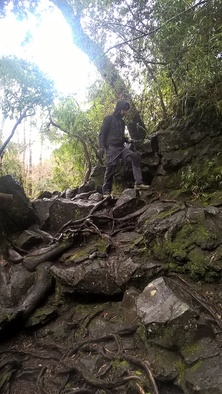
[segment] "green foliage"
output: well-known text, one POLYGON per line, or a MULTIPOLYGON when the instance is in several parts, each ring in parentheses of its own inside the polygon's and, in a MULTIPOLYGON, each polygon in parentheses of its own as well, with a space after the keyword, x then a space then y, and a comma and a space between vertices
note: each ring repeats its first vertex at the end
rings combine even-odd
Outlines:
POLYGON ((117 99, 113 91, 108 84, 104 82, 96 81, 91 87, 89 91, 90 107, 87 111, 87 115, 89 122, 92 126, 91 131, 98 143, 98 136, 103 120, 105 116, 112 113, 116 104, 117 99))
MULTIPOLYGON (((167 65, 169 76, 176 86, 178 93, 187 97, 192 96, 199 97, 201 102, 201 95, 207 88, 209 84, 215 83, 215 76, 221 75, 220 55, 221 49, 221 41, 217 34, 221 24, 221 2, 217 1, 213 2, 207 2, 199 6, 192 1, 184 2, 176 0, 167 4, 163 1, 156 1, 155 10, 155 14, 158 19, 160 27, 155 38, 162 57, 167 65)), ((171 103, 174 100, 172 96, 171 103)))
POLYGON ((10 8, 14 14, 15 13, 19 19, 23 19, 26 18, 29 12, 36 12, 36 9, 38 5, 38 1, 34 0, 29 0, 29 3, 25 0, 4 0, 0 2, 0 17, 4 17, 7 13, 7 12, 10 8))
POLYGON ((32 169, 30 176, 26 177, 28 178, 26 182, 27 185, 31 183, 32 185, 32 194, 29 198, 35 198, 39 196, 42 192, 47 191, 54 192, 54 191, 59 189, 57 184, 53 181, 53 178, 52 173, 53 175, 54 162, 52 158, 43 161, 37 165, 33 166, 32 169))
POLYGON ((72 188, 81 184, 83 180, 86 169, 86 166, 84 162, 84 157, 81 145, 73 140, 72 143, 69 139, 68 141, 62 143, 60 147, 53 152, 55 162, 55 166, 53 170, 53 182, 57 184, 59 188, 59 190, 63 190, 67 189, 72 188))
POLYGON ((21 144, 10 142, 4 155, 4 159, 1 164, 0 169, 0 176, 11 174, 20 184, 23 187, 26 194, 29 198, 33 198, 38 196, 43 191, 47 190, 52 192, 58 188, 54 182, 52 178, 52 169, 49 167, 52 167, 52 161, 42 164, 38 166, 33 166, 30 174, 22 158, 25 147, 21 144), (32 195, 29 194, 30 183, 32 186, 32 195))
MULTIPOLYGON (((221 64, 222 42, 221 38, 222 4, 220 0, 202 2, 175 0, 132 1, 102 0, 96 2, 88 0, 62 1, 53 0, 52 4, 60 8, 64 15, 69 13, 68 23, 72 20, 71 26, 76 44, 81 47, 83 42, 93 44, 82 46, 87 54, 99 69, 106 82, 97 82, 91 87, 89 97, 91 104, 89 109, 82 111, 72 96, 60 100, 52 112, 52 119, 61 129, 51 128, 48 134, 52 142, 58 142, 62 145, 56 152, 57 168, 54 175, 62 187, 74 185, 81 180, 90 164, 94 165, 97 161, 98 135, 103 117, 112 112, 117 99, 130 96, 140 114, 149 133, 154 131, 163 118, 166 125, 175 117, 189 120, 192 113, 197 124, 209 122, 213 128, 215 118, 219 119, 222 113, 222 81, 221 64), (63 169, 67 166, 71 174, 69 180, 63 169), (78 21, 79 32, 75 29, 73 20, 78 21)), ((4 93, 1 97, 1 106, 4 114, 12 118, 17 117, 26 110, 30 115, 38 106, 45 107, 51 106, 54 96, 53 85, 35 66, 22 60, 13 58, 2 58, 0 62, 0 83, 4 93)), ((182 187, 198 193, 213 187, 221 187, 221 168, 210 162, 192 165, 182 172, 182 187)), ((25 19, 30 11, 38 11, 39 1, 16 1, 10 2, 16 15, 25 19)), ((6 0, 0 7, 0 13, 4 14, 10 1, 6 0)))
POLYGON ((190 277, 195 280, 201 278, 199 277, 204 277, 206 270, 206 259, 203 253, 200 251, 196 249, 192 250, 191 250, 189 254, 189 261, 187 265, 187 267, 190 277))
POLYGON ((68 97, 60 100, 54 108, 51 115, 53 120, 53 125, 58 127, 52 129, 50 133, 53 140, 58 142, 58 135, 60 140, 60 146, 54 152, 56 166, 54 170, 54 181, 58 184, 61 189, 71 188, 84 182, 84 177, 87 170, 95 156, 95 152, 97 148, 97 134, 94 128, 92 119, 88 116, 87 111, 82 111, 73 96, 68 97))
POLYGON ((32 188, 32 196, 28 196, 32 198, 37 198, 42 192, 47 191, 53 192, 58 189, 57 185, 52 178, 52 174, 51 174, 47 177, 45 176, 40 178, 32 183, 33 187, 32 188))
MULTIPOLYGON (((143 117, 144 122, 148 125, 149 131, 153 131, 161 119, 172 114, 179 95, 184 97, 197 96, 197 92, 205 90, 207 85, 216 81, 221 74, 221 34, 222 6, 220 0, 202 2, 175 0, 170 1, 162 0, 155 0, 151 2, 131 0, 130 5, 125 1, 110 1, 104 0, 93 2, 89 0, 85 1, 80 0, 59 2, 56 0, 51 2, 63 11, 73 12, 73 17, 77 17, 83 21, 83 32, 74 30, 75 34, 76 44, 80 46, 83 39, 89 39, 91 43, 95 42, 98 50, 104 51, 104 60, 102 64, 106 68, 102 74, 106 77, 111 73, 111 78, 107 78, 116 92, 124 97, 125 87, 130 86, 129 91, 143 117), (106 54, 112 62, 114 68, 110 69, 110 63, 105 62, 106 54), (125 81, 126 85, 122 85, 121 78, 125 81)), ((28 12, 32 12, 39 2, 16 1, 12 3, 15 14, 26 17, 28 12)), ((218 111, 221 111, 221 97, 216 99, 214 104, 218 111)), ((99 62, 95 53, 93 58, 97 67, 99 62)), ((1 11, 4 15, 5 9, 3 5, 1 11)), ((91 55, 91 47, 87 55, 91 55)), ((97 53, 100 58, 101 53, 97 53)))
POLYGON ((90 108, 84 111, 79 107, 74 97, 70 96, 62 99, 56 104, 51 114, 53 121, 59 128, 55 129, 55 127, 49 131, 51 141, 60 142, 60 147, 55 150, 54 154, 56 165, 53 172, 53 180, 59 185, 60 189, 72 188, 79 185, 84 182, 84 177, 88 168, 89 164, 94 165, 97 163, 96 151, 98 150, 98 137, 100 129, 104 116, 113 112, 116 101, 113 93, 108 86, 97 82, 90 90, 90 96, 91 104, 90 108))
MULTIPOLYGON (((71 140, 81 138, 83 138, 86 143, 90 144, 90 140, 92 136, 93 145, 95 141, 93 137, 95 136, 94 126, 92 120, 88 116, 88 112, 81 109, 73 96, 69 96, 61 99, 54 107, 52 113, 52 118, 55 123, 63 133, 67 135, 71 140)), ((53 133, 55 130, 53 128, 53 133)))
POLYGON ((197 194, 205 191, 211 189, 222 189, 222 167, 215 164, 213 161, 206 160, 200 163, 195 163, 188 166, 182 171, 181 180, 181 186, 183 189, 190 190, 192 193, 197 194))
MULTIPOLYGON (((118 42, 117 46, 110 56, 121 75, 130 83, 132 95, 148 129, 152 132, 161 119, 173 113, 175 104, 178 100, 178 95, 185 97, 195 96, 200 105, 203 98, 200 93, 207 90, 209 84, 215 84, 221 74, 221 36, 222 6, 220 1, 208 2, 198 4, 192 0, 185 1, 177 0, 170 1, 162 0, 156 0, 151 2, 143 1, 132 1, 130 5, 126 2, 104 1, 97 2, 95 7, 88 12, 89 21, 87 28, 96 41, 109 48, 111 46, 108 42, 109 34, 112 34, 112 48, 118 42)), ((213 104, 219 112, 221 108, 221 89, 219 96, 214 96, 213 104)))
POLYGON ((41 72, 37 66, 25 60, 14 57, 4 57, 0 59, 0 72, 1 104, 1 109, 4 117, 8 117, 11 119, 22 114, 24 112, 29 111, 31 113, 38 107, 44 108, 52 105, 55 95, 55 91, 53 83, 41 72))
POLYGON ((21 160, 21 156, 22 146, 18 144, 11 143, 8 147, 8 148, 4 155, 4 159, 0 167, 0 176, 2 176, 10 174, 19 181, 19 182, 22 186, 24 184, 25 174, 25 170, 23 164, 21 160))

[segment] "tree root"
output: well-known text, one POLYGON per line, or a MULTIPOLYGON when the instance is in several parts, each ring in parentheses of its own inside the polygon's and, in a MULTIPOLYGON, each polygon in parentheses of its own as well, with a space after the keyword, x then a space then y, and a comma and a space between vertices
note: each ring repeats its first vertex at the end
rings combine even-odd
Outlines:
POLYGON ((145 371, 149 382, 152 389, 152 394, 159 394, 159 392, 154 378, 150 367, 148 363, 148 361, 142 361, 137 358, 120 351, 120 345, 118 340, 116 336, 114 336, 114 338, 117 344, 117 352, 115 356, 111 355, 109 355, 101 349, 99 351, 104 357, 110 359, 108 360, 113 360, 117 358, 117 356, 120 360, 124 360, 129 362, 132 364, 136 365, 145 371))
MULTIPOLYGON (((72 356, 75 354, 82 348, 82 352, 93 352, 100 353, 105 359, 114 360, 117 358, 128 362, 139 367, 140 368, 145 371, 148 381, 152 390, 152 394, 159 394, 159 393, 153 374, 149 365, 147 361, 142 361, 137 358, 122 352, 120 342, 118 336, 131 334, 137 330, 138 326, 124 327, 113 333, 99 337, 95 338, 89 338, 78 343, 76 346, 64 354, 63 359, 64 361, 59 364, 66 368, 69 362, 74 362, 74 364, 70 365, 69 368, 58 372, 61 373, 68 373, 75 372, 83 377, 84 379, 89 385, 98 387, 105 389, 109 389, 113 388, 118 387, 125 384, 130 380, 142 380, 137 376, 131 375, 118 380, 114 382, 109 382, 105 381, 93 376, 86 370, 84 366, 77 364, 78 356, 74 357, 72 356), (116 348, 115 354, 111 354, 107 352, 107 349, 95 346, 85 347, 93 343, 96 344, 105 341, 113 339, 116 343, 116 348)), ((137 383, 136 387, 139 393, 144 393, 143 388, 137 383)), ((103 375, 110 369, 110 366, 104 365, 106 366, 105 371, 103 375)))
POLYGON ((82 388, 76 388, 72 389, 66 389, 62 392, 65 394, 92 394, 92 391, 88 389, 82 388))
POLYGON ((66 239, 61 242, 57 242, 45 248, 40 249, 33 253, 28 254, 28 255, 23 258, 23 264, 26 269, 30 271, 33 271, 39 264, 59 256, 65 251, 71 247, 73 243, 73 239, 66 239))
POLYGON ((140 385, 136 382, 135 385, 137 387, 138 391, 139 394, 147 394, 145 392, 140 385))
POLYGON ((21 360, 7 360, 0 365, 0 369, 2 369, 4 370, 4 374, 3 372, 2 375, 0 382, 0 392, 7 394, 10 393, 10 382, 14 374, 18 371, 22 364, 21 360))
POLYGON ((36 386, 38 387, 41 394, 49 394, 45 391, 44 386, 44 375, 47 370, 47 367, 45 366, 43 367, 42 367, 36 381, 36 386))
MULTIPOLYGON (((125 377, 122 378, 112 382, 96 378, 90 373, 88 371, 83 365, 77 364, 74 360, 74 363, 67 368, 67 363, 68 361, 66 359, 66 363, 62 363, 65 369, 60 371, 57 371, 61 374, 66 373, 75 372, 83 378, 89 385, 100 388, 105 389, 109 389, 119 387, 124 385, 128 382, 134 380, 140 380, 142 379, 138 376, 133 375, 125 377)), ((70 358, 69 361, 70 363, 70 358)))
POLYGON ((118 330, 113 333, 102 336, 101 337, 91 338, 86 339, 76 344, 75 347, 71 348, 67 351, 65 353, 62 358, 63 360, 65 357, 69 357, 76 353, 81 347, 87 344, 101 342, 113 339, 115 335, 129 335, 133 333, 138 329, 138 325, 134 325, 136 326, 124 327, 118 330))
POLYGON ((135 219, 139 216, 143 214, 148 208, 148 207, 146 204, 145 206, 134 212, 123 217, 117 218, 114 219, 116 223, 120 223, 124 221, 129 221, 127 220, 135 219))
POLYGON ((137 358, 130 355, 128 355, 125 353, 124 353, 119 356, 119 357, 136 365, 145 370, 147 376, 151 386, 153 393, 154 394, 159 394, 159 390, 158 389, 154 378, 150 367, 148 364, 148 361, 142 361, 137 358))
MULTIPOLYGON (((78 228, 86 222, 88 218, 89 219, 92 220, 94 212, 95 212, 104 205, 109 198, 107 196, 107 198, 100 201, 92 208, 87 216, 83 218, 76 220, 75 221, 71 220, 66 223, 60 228, 55 236, 55 238, 59 236, 65 231, 67 231, 67 229, 73 228, 77 229, 78 228)), ((105 216, 102 217, 109 221, 114 219, 107 216, 103 215, 105 216)))

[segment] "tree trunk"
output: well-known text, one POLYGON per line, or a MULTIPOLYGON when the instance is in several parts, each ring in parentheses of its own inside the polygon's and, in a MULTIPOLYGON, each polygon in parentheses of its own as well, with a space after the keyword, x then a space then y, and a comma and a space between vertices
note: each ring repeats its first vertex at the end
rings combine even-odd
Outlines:
POLYGON ((31 198, 32 196, 32 125, 30 122, 29 127, 29 158, 28 175, 28 194, 31 198))
POLYGON ((90 157, 88 150, 87 145, 85 141, 81 136, 77 136, 77 137, 82 144, 84 152, 85 157, 87 164, 88 167, 84 178, 84 183, 87 183, 89 180, 91 172, 92 167, 90 157))
POLYGON ((28 114, 27 113, 28 109, 23 112, 18 119, 12 129, 10 134, 0 148, 0 158, 2 158, 4 154, 6 148, 9 143, 14 135, 15 132, 17 128, 24 118, 25 118, 32 115, 28 114))
POLYGON ((131 95, 128 88, 115 67, 106 55, 101 47, 86 34, 81 26, 80 15, 76 14, 71 5, 65 0, 51 0, 57 8, 59 8, 71 28, 74 44, 87 55, 96 67, 104 79, 104 80, 108 82, 114 90, 118 99, 125 99, 129 101, 131 106, 131 122, 127 125, 132 138, 137 139, 144 139, 146 133, 145 126, 136 107, 131 98, 131 95))

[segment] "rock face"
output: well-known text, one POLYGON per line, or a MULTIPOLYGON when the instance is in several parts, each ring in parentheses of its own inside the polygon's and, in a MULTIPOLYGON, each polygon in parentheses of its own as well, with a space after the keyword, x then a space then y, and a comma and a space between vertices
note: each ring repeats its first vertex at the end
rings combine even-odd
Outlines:
POLYGON ((204 113, 199 119, 191 113, 187 115, 187 120, 175 119, 173 123, 166 129, 160 130, 153 136, 151 136, 150 147, 149 151, 144 147, 142 150, 142 160, 146 165, 153 176, 152 183, 153 187, 161 189, 170 189, 193 188, 193 191, 206 191, 220 189, 221 176, 220 172, 221 158, 220 154, 222 145, 221 122, 221 114, 214 116, 209 124, 204 113), (156 160, 155 153, 159 156, 159 161, 156 160))
POLYGON ((122 194, 116 203, 114 208, 113 210, 113 214, 115 217, 119 217, 127 215, 127 214, 137 210, 145 205, 145 202, 139 198, 139 194, 136 190, 132 189, 126 189, 122 194))
POLYGON ((51 267, 51 271, 54 277, 63 285, 65 285, 65 291, 72 293, 86 293, 104 295, 111 295, 121 293, 128 282, 139 266, 138 264, 133 261, 130 257, 128 258, 119 260, 119 258, 114 256, 108 260, 97 259, 96 255, 94 260, 87 260, 80 265, 65 269, 63 268, 51 267))
MULTIPOLYGON (((2 384, 3 391, 9 383, 14 393, 20 393, 23 386, 28 394, 36 384, 37 377, 33 374, 27 382, 26 372, 41 364, 36 374, 45 378, 37 381, 38 389, 47 392, 64 391, 99 393, 109 392, 121 394, 139 392, 148 392, 157 394, 192 394, 221 393, 222 360, 221 333, 221 268, 222 233, 221 222, 222 208, 218 205, 194 204, 183 197, 173 200, 154 189, 143 192, 126 189, 119 198, 107 201, 93 191, 75 195, 71 200, 58 195, 33 202, 35 222, 13 235, 13 242, 3 236, 4 246, 0 268, 1 295, 0 300, 0 327, 2 338, 11 333, 10 341, 14 351, 12 360, 8 351, 8 341, 0 345, 3 358, 1 371, 6 377, 2 384), (26 335, 29 342, 29 360, 24 356, 27 352, 25 340, 19 338, 26 335), (13 339, 12 332, 20 327, 24 330, 13 339), (36 333, 30 337, 29 329, 36 333)), ((27 201, 27 207, 32 210, 32 206, 27 201)))
MULTIPOLYGON (((139 153, 141 157, 141 163, 144 181, 160 191, 165 189, 174 190, 182 189, 186 192, 195 193, 200 191, 209 193, 210 191, 221 190, 221 182, 222 178, 221 171, 222 128, 222 123, 221 114, 215 114, 210 123, 205 114, 201 114, 200 118, 192 118, 188 113, 185 121, 175 118, 171 125, 164 129, 160 129, 142 142, 139 141, 135 143, 135 148, 139 153)), ((125 188, 133 186, 132 170, 126 165, 124 169, 120 166, 117 172, 116 179, 117 183, 123 184, 125 188)), ((99 186, 102 184, 101 169, 100 165, 98 169, 94 169, 93 178, 99 186)))
POLYGON ((13 200, 11 204, 5 209, 4 207, 0 207, 0 213, 1 221, 5 223, 5 227, 9 233, 15 233, 20 230, 26 229, 27 228, 36 222, 37 218, 30 202, 26 196, 24 191, 15 179, 9 175, 0 178, 0 193, 7 193, 13 195, 13 200))
MULTIPOLYGON (((13 195, 13 203, 4 209, 0 208, 0 326, 1 340, 0 391, 20 394, 22 390, 27 394, 37 391, 47 393, 62 392, 102 394, 106 393, 123 394, 145 393, 160 394, 222 394, 222 258, 222 220, 220 162, 221 132, 219 124, 200 129, 195 122, 184 127, 178 121, 174 127, 159 131, 137 147, 141 154, 144 180, 153 186, 149 191, 139 192, 129 188, 133 182, 129 167, 125 179, 126 188, 119 196, 109 200, 103 200, 99 192, 104 168, 94 171, 93 183, 61 193, 44 193, 31 203, 18 183, 9 176, 0 178, 0 192, 13 195), (198 200, 196 194, 197 190, 205 193, 198 200), (96 173, 101 181, 96 183, 96 173)), ((122 167, 116 177, 124 176, 122 167)))
MULTIPOLYGON (((153 323, 164 323, 173 321, 178 318, 184 315, 188 315, 188 312, 191 312, 189 306, 176 297, 174 293, 171 290, 166 284, 163 278, 160 277, 149 284, 138 297, 137 302, 137 313, 141 318, 142 322, 146 325, 153 323)), ((190 313, 191 315, 194 313, 190 313)))

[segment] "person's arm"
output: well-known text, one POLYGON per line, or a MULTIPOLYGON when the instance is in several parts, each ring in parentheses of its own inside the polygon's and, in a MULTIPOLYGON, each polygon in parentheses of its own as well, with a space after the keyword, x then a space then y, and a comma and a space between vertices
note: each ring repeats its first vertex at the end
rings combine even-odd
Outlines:
POLYGON ((99 147, 105 149, 106 147, 106 140, 109 132, 110 126, 112 119, 112 115, 109 115, 105 117, 102 124, 99 136, 99 147))

